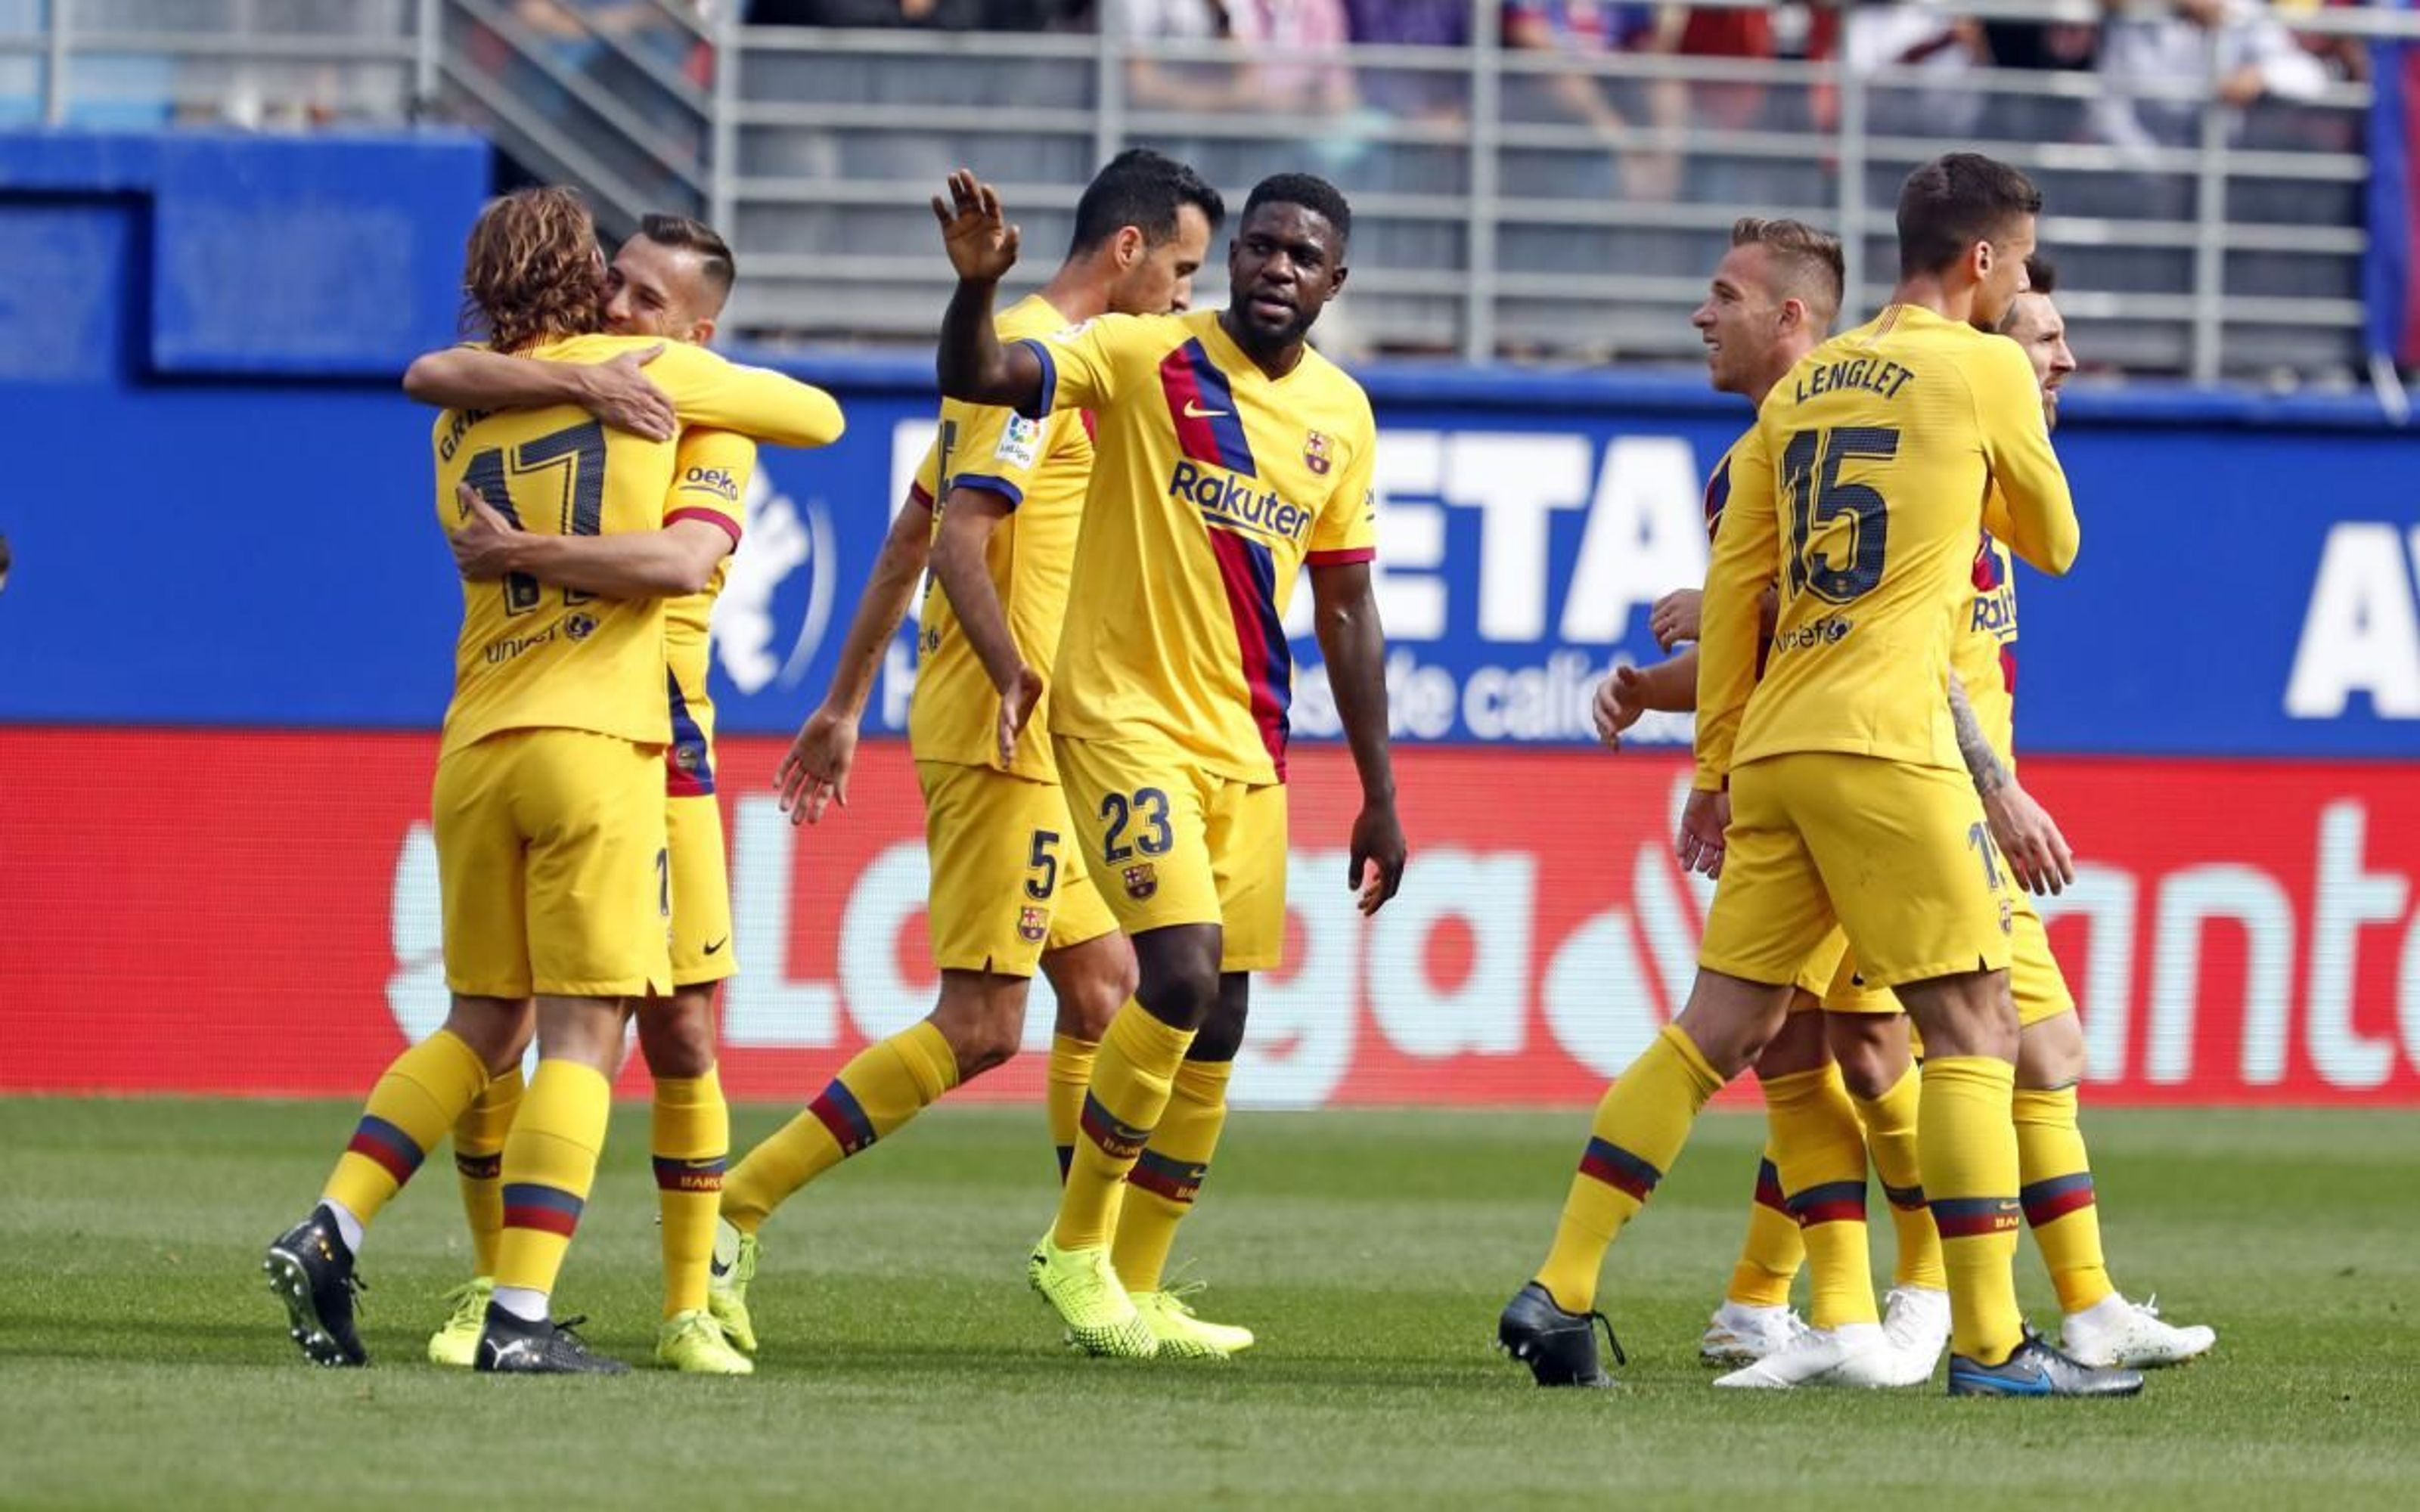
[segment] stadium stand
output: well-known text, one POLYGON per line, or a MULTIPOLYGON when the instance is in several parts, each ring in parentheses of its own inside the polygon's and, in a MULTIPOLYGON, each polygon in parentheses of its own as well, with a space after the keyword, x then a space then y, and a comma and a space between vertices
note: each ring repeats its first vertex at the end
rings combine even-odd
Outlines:
POLYGON ((1693 355, 1684 315, 1731 219, 1744 211, 1795 214, 1847 235, 1852 282, 1871 301, 1888 285, 1889 207, 1903 171, 1947 147, 1977 145, 2024 165, 2046 188, 2072 317, 2104 370, 2343 388, 2363 371, 2365 193, 2375 131, 2366 38, 2411 32, 2401 8, 2324 5, 2013 3, 1576 7, 1536 0, 1265 6, 1255 0, 756 0, 752 5, 582 0, 0 0, 0 121, 139 127, 191 122, 321 128, 438 116, 477 126, 527 175, 582 182, 616 230, 656 207, 701 214, 726 227, 750 270, 729 326, 769 347, 922 340, 947 271, 931 256, 923 200, 947 166, 969 162, 1000 181, 1040 244, 1064 239, 1076 187, 1097 162, 1134 142, 1180 152, 1228 191, 1290 162, 1327 173, 1354 195, 1359 238, 1343 335, 1353 348, 1389 354, 1657 364, 1693 355))

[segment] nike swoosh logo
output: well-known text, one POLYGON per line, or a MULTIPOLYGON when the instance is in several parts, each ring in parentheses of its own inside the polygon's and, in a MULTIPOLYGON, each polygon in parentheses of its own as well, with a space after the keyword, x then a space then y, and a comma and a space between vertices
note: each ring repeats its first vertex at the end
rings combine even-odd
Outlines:
POLYGON ((703 949, 703 953, 709 955, 716 953, 729 941, 727 936, 706 945, 703 949))
POLYGON ((1226 416, 1229 412, 1221 409, 1202 409, 1196 401, 1187 400, 1182 413, 1187 418, 1215 418, 1226 416))

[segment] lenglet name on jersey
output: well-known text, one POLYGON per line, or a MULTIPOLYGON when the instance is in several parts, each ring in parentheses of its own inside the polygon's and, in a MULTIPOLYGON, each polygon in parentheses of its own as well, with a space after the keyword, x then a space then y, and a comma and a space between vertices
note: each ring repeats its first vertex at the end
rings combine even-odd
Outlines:
POLYGON ((1871 357, 1849 359, 1816 367, 1800 378, 1796 389, 1796 401, 1803 403, 1814 396, 1844 389, 1860 389, 1892 400, 1915 375, 1897 362, 1871 357))
POLYGON ((1187 460, 1177 463, 1169 489, 1170 496, 1190 500, 1210 521, 1240 527, 1260 534, 1296 539, 1309 528, 1311 512, 1284 501, 1274 489, 1256 491, 1251 479, 1187 460))

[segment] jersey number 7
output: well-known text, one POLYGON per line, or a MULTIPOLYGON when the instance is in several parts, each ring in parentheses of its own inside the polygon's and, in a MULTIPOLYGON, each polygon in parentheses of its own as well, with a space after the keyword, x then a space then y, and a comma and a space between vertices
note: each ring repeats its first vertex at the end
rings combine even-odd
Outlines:
MULTIPOLYGON (((463 479, 516 528, 524 528, 522 506, 513 498, 516 486, 532 504, 555 510, 558 534, 591 536, 600 534, 605 479, 606 436, 601 423, 593 420, 513 445, 508 468, 504 448, 489 448, 470 457, 463 479)), ((507 615, 521 615, 538 607, 542 589, 535 578, 512 573, 502 581, 507 615)), ((562 594, 566 606, 588 601, 594 595, 566 588, 562 594)))

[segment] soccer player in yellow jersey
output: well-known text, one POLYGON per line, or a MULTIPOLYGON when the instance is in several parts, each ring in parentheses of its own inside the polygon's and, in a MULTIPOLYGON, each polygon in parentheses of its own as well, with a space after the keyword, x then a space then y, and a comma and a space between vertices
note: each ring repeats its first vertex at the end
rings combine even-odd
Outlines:
MULTIPOLYGON (((1837 934, 1818 946, 1797 973, 1788 1016, 1756 1062, 1773 1132, 1759 1174, 1749 1247, 1699 1349, 1707 1362, 1747 1365, 1801 1337, 1819 1338, 1830 1355, 1823 1367, 1843 1384, 1900 1384, 1875 1309, 1868 1269, 1864 1202, 1865 1148, 1856 1115, 1825 1051, 1821 998, 1844 948, 1837 934), (1788 1305, 1789 1284, 1807 1257, 1815 1262, 1815 1328, 1812 1335, 1788 1305)), ((1742 393, 1757 405, 1828 333, 1843 295, 1843 258, 1838 239, 1795 221, 1746 218, 1734 224, 1732 241, 1692 319, 1705 342, 1710 380, 1716 391, 1742 393)), ((1600 688, 1597 715, 1601 734, 1611 747, 1646 706, 1686 712, 1696 704, 1696 655, 1692 649, 1652 668, 1618 670, 1600 688)), ((1661 640, 1696 640, 1696 605, 1678 594, 1658 603, 1650 622, 1661 640), (1684 617, 1686 636, 1673 633, 1684 617)), ((1704 500, 1709 532, 1716 532, 1731 488, 1736 443, 1709 474, 1704 500)), ((1737 1371, 1717 1384, 1755 1384, 1737 1371)), ((1771 594, 1761 615, 1770 625, 1771 594)))
MULTIPOLYGON (((654 1081, 652 1161, 658 1185, 666 1286, 658 1361, 690 1373, 748 1374, 752 1368, 706 1311, 713 1226, 728 1149, 730 1118, 716 1076, 714 1007, 721 982, 736 973, 723 835, 717 799, 707 664, 709 615, 744 523, 745 500, 755 461, 755 443, 731 431, 691 429, 680 434, 675 486, 662 529, 585 538, 512 531, 486 506, 452 538, 458 566, 474 582, 523 574, 544 584, 612 596, 666 598, 667 695, 674 737, 666 755, 666 815, 673 897, 672 996, 648 1000, 637 1016, 639 1041, 654 1081)), ((685 216, 647 215, 610 265, 604 320, 610 333, 707 345, 735 277, 735 259, 720 235, 685 216)), ((406 373, 405 388, 416 400, 457 409, 500 409, 545 400, 550 385, 599 418, 624 419, 635 433, 671 434, 672 408, 629 355, 597 370, 461 347, 426 355, 406 373)), ((476 1273, 456 1292, 453 1318, 428 1343, 433 1362, 468 1367, 474 1360, 502 1227, 501 1150, 523 1090, 518 1066, 498 1073, 454 1130, 455 1157, 473 1235, 476 1273)))
MULTIPOLYGON (((1160 1348, 1110 1250, 1119 1199, 1142 1153, 1166 1158, 1166 1184, 1181 1187, 1209 1165, 1223 1116, 1225 1078, 1243 1034, 1250 972, 1277 965, 1282 948, 1286 859, 1285 757, 1292 666, 1281 617, 1303 564, 1310 565, 1318 636, 1364 795, 1350 843, 1350 874, 1367 914, 1398 887, 1405 855, 1388 752, 1382 640, 1371 582, 1375 426, 1360 387, 1307 346, 1307 331, 1344 284, 1350 209, 1330 184, 1306 175, 1279 175, 1254 187, 1229 248, 1230 301, 1226 310, 1171 316, 1105 316, 1041 339, 1001 344, 990 315, 995 284, 1014 263, 1017 241, 991 190, 962 171, 934 206, 959 283, 946 316, 936 366, 946 396, 1040 416, 1073 408, 1094 415, 1096 456, 1049 695, 1048 727, 1079 846, 1136 952, 1140 984, 1104 1035, 1078 1120, 1080 1133, 1054 1227, 1031 1256, 1028 1276, 1061 1316, 1072 1343, 1093 1353, 1148 1357, 1160 1348), (1203 1110, 1179 1144, 1168 1123, 1190 1103, 1203 1110)), ((996 609, 957 599, 960 621, 998 689, 1002 758, 1046 687, 1001 629, 996 609)))
POLYGON ((2086 1367, 2024 1332, 2010 1270, 2020 1210, 2010 1103, 2017 1029, 2006 978, 2011 903, 1980 807, 1961 765, 1946 696, 1955 614, 1963 608, 1986 489, 2006 497, 2015 549, 2050 572, 2065 571, 2077 548, 2074 513, 2021 352, 1975 328, 1997 323, 2024 285, 2041 198, 2020 172, 1977 154, 1950 154, 1912 173, 1900 200, 1900 284, 1879 318, 1816 349, 1775 388, 1732 464, 1730 497, 1708 572, 1700 645, 1697 782, 1682 820, 1683 862, 1720 875, 1687 1007, 1606 1095, 1545 1264, 1503 1311, 1498 1339, 1546 1385, 1602 1381, 1590 1317, 1604 1254, 1669 1166, 1704 1101, 1752 1060, 1782 1022, 1797 972, 1837 920, 1872 985, 1896 987, 1928 1041, 1919 1149, 1952 1300, 1952 1395, 2112 1395, 2140 1390, 2139 1375, 2086 1367), (1778 619, 1760 678, 1756 605, 1768 585, 1778 587, 1778 619))
MULTIPOLYGON (((272 1243, 263 1262, 306 1357, 329 1365, 366 1363, 351 1317, 356 1256, 367 1225, 521 1045, 533 995, 541 1060, 502 1152, 504 1227, 477 1367, 515 1373, 619 1371, 550 1319, 547 1301, 593 1178, 628 1005, 670 985, 662 761, 673 733, 665 694, 663 600, 604 598, 513 576, 496 584, 464 583, 464 616, 432 798, 451 1007, 445 1026, 389 1066, 313 1212, 272 1243)), ((566 535, 660 529, 675 485, 675 447, 607 428, 579 409, 554 407, 504 412, 445 411, 434 425, 439 521, 458 527, 476 495, 521 530, 566 535)), ((484 210, 468 243, 464 286, 494 350, 574 363, 603 361, 647 343, 598 335, 605 274, 588 213, 569 191, 548 189, 507 194, 484 210)), ((820 391, 675 345, 649 365, 682 424, 727 429, 789 444, 821 444, 840 433, 839 408, 820 391)))
MULTIPOLYGON (((2112 1285, 2102 1257, 2093 1181, 2076 1115, 2077 1086, 2085 1068, 2085 1043, 2073 1003, 2035 908, 2020 890, 2012 920, 2010 987, 2020 1028, 2013 1103, 2022 1204, 2061 1303, 2061 1348, 2086 1364, 2140 1368, 2178 1364, 2212 1347, 2214 1330, 2168 1324, 2152 1306, 2130 1303, 2112 1285)), ((2072 879, 2071 855, 2056 825, 2016 780, 2012 736, 2017 614, 2004 502, 1994 496, 1972 570, 1971 602, 1959 615, 1950 687, 1961 753, 2010 871, 2028 891, 2056 893, 2072 879)), ((1914 1086, 1907 1034, 1886 1015, 1897 1006, 1890 994, 1862 988, 1853 955, 1843 961, 1825 1002, 1834 1008, 1832 1047, 1862 1108, 1866 1098, 1914 1086)), ((2028 291, 2015 298, 1999 328, 2026 352, 2040 386, 2045 423, 2055 430, 2059 388, 2075 365, 2054 299, 2055 270, 2039 255, 2027 260, 2028 291)), ((1903 1227, 1900 1268, 1926 1263, 1920 1250, 1930 1241, 1936 1270, 1939 1251, 1928 1226, 1903 1227)), ((1903 1176, 1885 1168, 1885 1183, 1910 1186, 1922 1203, 1920 1176, 1912 1166, 1903 1176)), ((1930 1367, 1940 1343, 1909 1341, 1930 1367)))
MULTIPOLYGON (((713 1305, 738 1340, 753 1348, 746 1293, 760 1261, 759 1228, 791 1194, 892 1134, 948 1090, 1008 1060, 1021 1042, 1029 982, 1037 967, 1049 979, 1060 1007, 1048 1070, 1048 1119, 1063 1172, 1098 1038, 1135 986, 1134 956, 1099 896, 1069 815, 1045 729, 1021 731, 1003 755, 997 735, 997 695, 943 584, 981 583, 1017 656, 1044 666, 1055 656, 1094 450, 1087 417, 1064 412, 1033 422, 1010 410, 945 402, 939 430, 878 557, 821 706, 804 722, 780 777, 793 822, 819 822, 833 799, 845 802, 863 709, 879 662, 929 559, 908 737, 925 803, 931 873, 929 933, 941 980, 938 1004, 923 1021, 861 1052, 788 1124, 747 1155, 725 1184, 713 1305)), ((1104 314, 1156 315, 1184 309, 1224 208, 1218 193, 1188 167, 1150 149, 1130 149, 1105 165, 1078 198, 1070 251, 1045 287, 1000 315, 1002 340, 1047 334, 1104 314)), ((1121 1245, 1158 1242, 1174 1227, 1173 1198, 1140 1184, 1128 1196, 1121 1245)), ((1171 1298, 1171 1331, 1209 1329, 1171 1298)))

